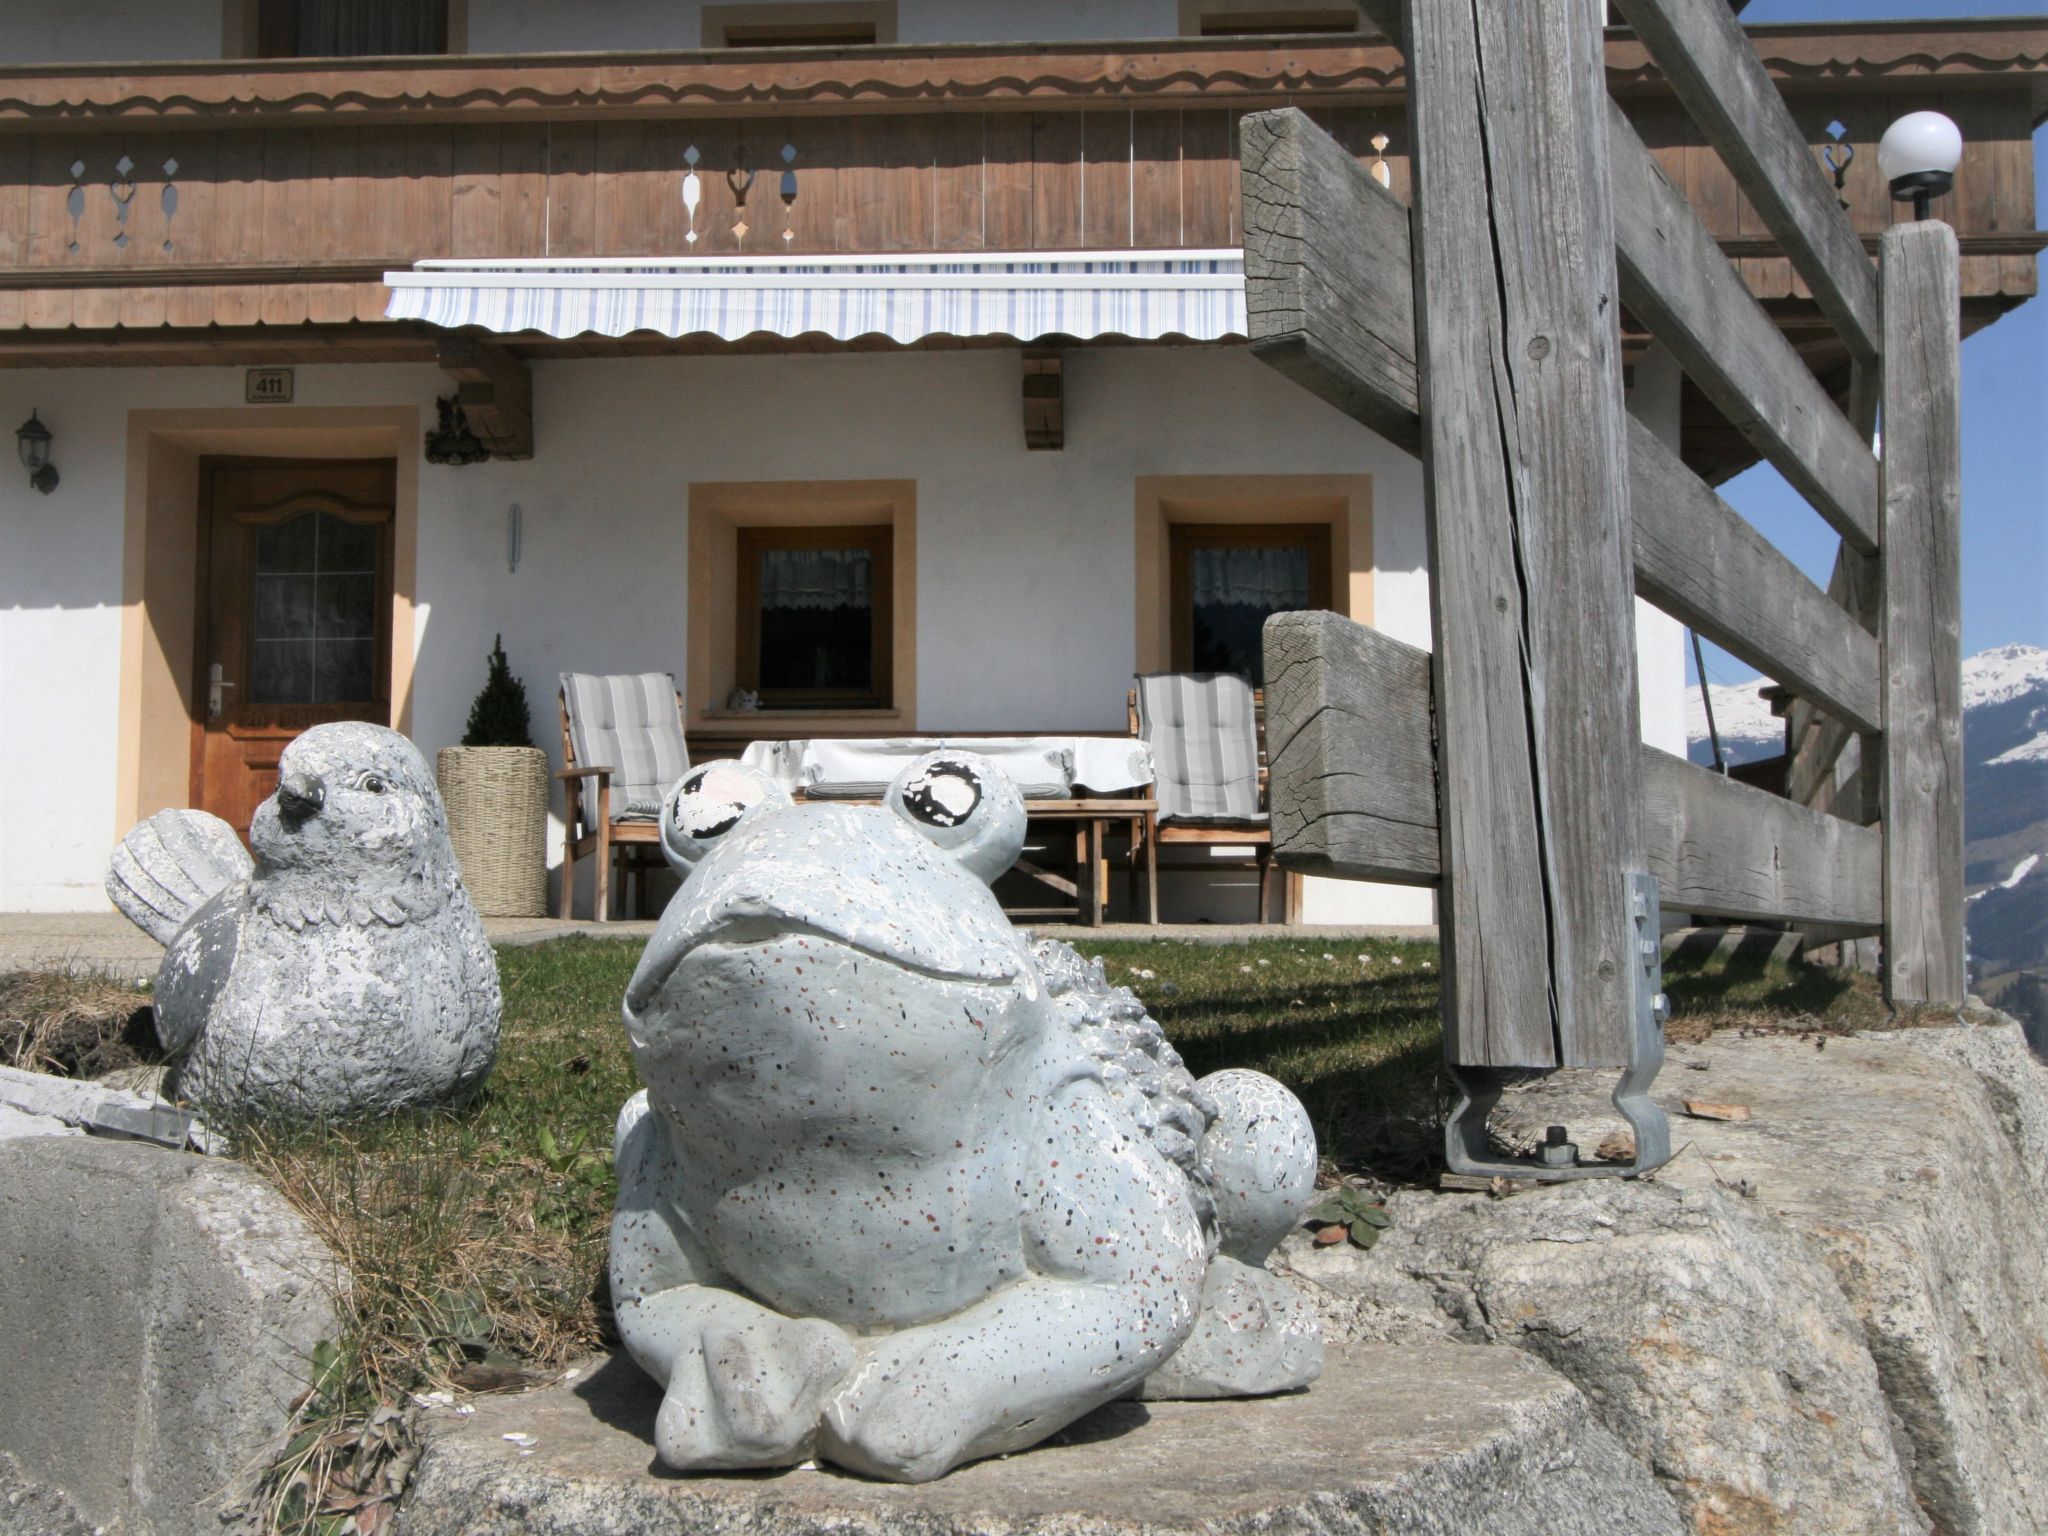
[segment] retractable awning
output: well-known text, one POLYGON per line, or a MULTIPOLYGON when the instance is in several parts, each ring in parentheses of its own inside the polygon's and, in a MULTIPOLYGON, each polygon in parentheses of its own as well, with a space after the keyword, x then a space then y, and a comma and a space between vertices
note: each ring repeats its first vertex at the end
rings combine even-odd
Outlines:
POLYGON ((1028 341, 1042 336, 1216 339, 1246 335, 1242 252, 1234 249, 1006 254, 963 258, 956 255, 829 256, 744 258, 421 261, 413 269, 384 274, 392 293, 386 317, 509 334, 536 332, 555 337, 706 334, 733 340, 764 333, 790 337, 818 334, 842 340, 877 334, 905 344, 931 336, 1003 336, 1028 341))

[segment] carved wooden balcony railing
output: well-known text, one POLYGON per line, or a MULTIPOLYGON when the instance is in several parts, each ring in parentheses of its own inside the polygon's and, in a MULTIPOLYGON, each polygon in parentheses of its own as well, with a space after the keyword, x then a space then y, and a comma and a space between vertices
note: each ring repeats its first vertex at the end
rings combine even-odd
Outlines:
MULTIPOLYGON (((29 331, 382 321, 381 271, 432 256, 551 257, 1230 246, 1239 243, 1236 123, 1247 109, 1300 105, 1404 198, 1408 188, 1405 78, 1399 54, 1369 39, 1306 38, 1220 47, 1214 40, 1152 44, 479 59, 46 68, 0 71, 0 350, 29 331)), ((1872 241, 1893 217, 1874 152, 1885 123, 1910 106, 1935 105, 1959 120, 1968 145, 1955 192, 1935 206, 1963 235, 1963 292, 1992 313, 2035 292, 2032 121, 2048 84, 2048 30, 2015 22, 1761 29, 1758 46, 1819 153, 1837 124, 1857 151, 1842 184, 1856 227, 1872 241)), ((1610 83, 1658 157, 1765 300, 1804 300, 1805 291, 1710 148, 1701 142, 1632 39, 1609 41, 1610 83)))

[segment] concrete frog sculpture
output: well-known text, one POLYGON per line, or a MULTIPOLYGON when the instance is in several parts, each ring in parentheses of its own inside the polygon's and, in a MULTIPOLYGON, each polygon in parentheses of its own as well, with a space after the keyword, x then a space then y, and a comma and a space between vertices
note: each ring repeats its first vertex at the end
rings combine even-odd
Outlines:
POLYGON ((131 830, 113 856, 106 889, 118 908, 166 946, 155 989, 158 1034, 174 1060, 166 1090, 218 1114, 338 1119, 463 1100, 482 1084, 494 1061, 499 1032, 500 992, 494 956, 459 876, 435 779, 409 739, 380 725, 348 722, 313 726, 285 748, 277 791, 256 809, 250 830, 253 862, 225 821, 199 810, 165 810, 131 830))
POLYGON ((1321 1336, 1306 1303, 1260 1265, 1312 1199, 1315 1142, 1300 1104, 1271 1078, 1231 1071, 1195 1082, 1135 998, 1061 943, 1025 945, 988 888, 1020 851, 1025 807, 1010 781, 971 753, 938 752, 907 766, 880 807, 792 802, 771 779, 735 762, 704 764, 681 779, 663 805, 663 847, 687 878, 645 951, 625 997, 624 1021, 646 1089, 624 1107, 614 1149, 621 1190, 610 1243, 618 1331, 635 1360, 666 1389, 655 1427, 659 1459, 678 1471, 783 1466, 817 1457, 881 1478, 926 1481, 968 1460, 1024 1448, 1117 1396, 1244 1396, 1305 1387, 1321 1371, 1321 1336))

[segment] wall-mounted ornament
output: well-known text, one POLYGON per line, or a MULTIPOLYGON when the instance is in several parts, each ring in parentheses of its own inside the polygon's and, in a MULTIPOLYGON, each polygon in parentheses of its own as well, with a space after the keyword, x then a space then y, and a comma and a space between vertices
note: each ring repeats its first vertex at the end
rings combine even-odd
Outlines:
POLYGON ((1374 158, 1369 168, 1369 175, 1383 187, 1391 188, 1391 171, 1384 154, 1390 143, 1389 136, 1383 132, 1374 134, 1370 141, 1371 146, 1374 151, 1374 158))
MULTIPOLYGON (((1846 176, 1857 151, 1848 140, 1848 129, 1838 120, 1829 122, 1825 130, 1830 142, 1822 147, 1822 157, 1832 175, 1834 185, 1839 194, 1844 189, 1846 176)), ((1838 197, 1841 208, 1846 211, 1851 207, 1847 199, 1838 197)))
POLYGON ((79 229, 86 203, 86 196, 83 184, 86 167, 82 160, 76 160, 70 168, 72 184, 67 194, 66 206, 71 224, 71 237, 67 249, 74 254, 80 250, 79 229))
POLYGON ((110 193, 115 204, 117 233, 112 241, 118 249, 125 249, 129 242, 127 225, 130 209, 136 190, 131 178, 135 168, 133 160, 124 154, 115 164, 116 180, 109 184, 110 193))
POLYGON ((785 143, 780 152, 785 168, 780 177, 780 196, 785 208, 786 226, 781 235, 786 245, 794 240, 793 218, 793 205, 798 195, 797 175, 793 168, 798 152, 793 143, 785 143))
POLYGON ((175 249, 172 227, 179 206, 179 191, 174 180, 178 171, 178 162, 173 158, 167 158, 163 166, 165 182, 161 192, 160 202, 165 224, 165 236, 161 247, 167 254, 175 249))
POLYGON ((425 434, 424 455, 428 463, 457 467, 486 462, 491 456, 490 451, 474 433, 460 404, 452 397, 438 397, 438 427, 425 434))
POLYGON ((734 146, 732 167, 726 171, 726 181, 734 197, 735 219, 732 229, 736 243, 742 244, 749 231, 744 215, 746 199, 755 180, 756 172, 747 165, 747 156, 745 144, 734 146))
POLYGON ((693 144, 685 149, 683 157, 689 168, 682 179, 681 194, 689 222, 685 239, 687 244, 694 245, 699 239, 694 223, 702 197, 702 181, 695 168, 701 157, 700 151, 693 144))

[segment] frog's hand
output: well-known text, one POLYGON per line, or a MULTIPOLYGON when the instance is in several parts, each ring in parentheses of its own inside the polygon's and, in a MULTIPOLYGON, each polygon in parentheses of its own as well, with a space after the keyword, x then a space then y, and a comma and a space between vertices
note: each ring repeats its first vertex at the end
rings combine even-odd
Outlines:
POLYGON ((667 1389, 656 1422, 656 1451, 664 1464, 679 1471, 790 1465, 810 1458, 823 1402, 855 1361, 851 1337, 829 1322, 784 1318, 734 1290, 666 1199, 677 1180, 674 1147, 661 1115, 649 1111, 644 1093, 627 1102, 614 1143, 620 1193, 611 1231, 611 1280, 615 1314, 621 1338, 637 1363, 667 1389))
POLYGON ((898 1332, 878 1342, 830 1401, 817 1443, 820 1456, 873 1476, 915 1482, 936 1478, 964 1461, 1025 1448, 1128 1390, 1171 1355, 1192 1326, 1205 1260, 1204 1235, 1181 1174, 1115 1113, 1098 1082, 1071 1083, 1042 1115, 1050 1122, 1042 1160, 1025 1178, 1024 1244, 1030 1274, 948 1319, 898 1332))
POLYGON ((1145 1380, 1138 1395, 1146 1400, 1203 1399, 1265 1395, 1304 1388, 1320 1375, 1324 1357, 1320 1325, 1310 1301, 1283 1278, 1220 1254, 1207 1271, 1196 1327, 1172 1358, 1145 1380))

